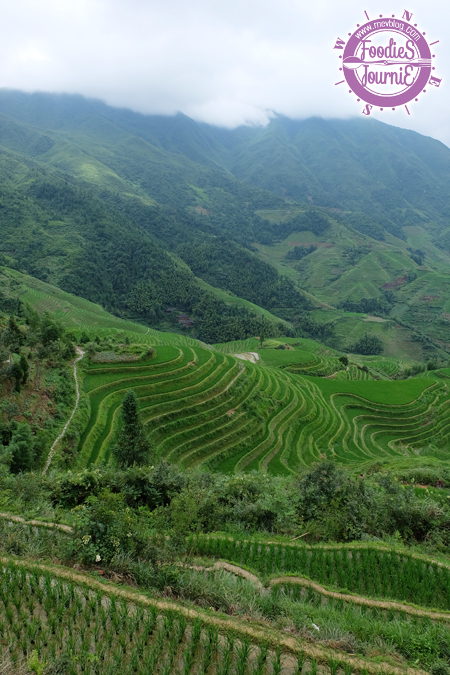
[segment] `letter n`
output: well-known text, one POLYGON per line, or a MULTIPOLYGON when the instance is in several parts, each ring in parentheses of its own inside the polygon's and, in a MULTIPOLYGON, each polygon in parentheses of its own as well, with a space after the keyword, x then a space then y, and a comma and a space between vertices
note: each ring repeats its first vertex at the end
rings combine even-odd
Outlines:
POLYGON ((408 22, 410 21, 413 15, 413 13, 409 12, 406 10, 404 10, 404 15, 403 13, 402 19, 406 20, 408 22))
POLYGON ((345 44, 345 42, 341 39, 338 36, 336 43, 334 47, 334 49, 343 49, 345 44))
POLYGON ((435 87, 439 87, 442 80, 433 76, 431 76, 429 82, 429 84, 435 86, 435 87))

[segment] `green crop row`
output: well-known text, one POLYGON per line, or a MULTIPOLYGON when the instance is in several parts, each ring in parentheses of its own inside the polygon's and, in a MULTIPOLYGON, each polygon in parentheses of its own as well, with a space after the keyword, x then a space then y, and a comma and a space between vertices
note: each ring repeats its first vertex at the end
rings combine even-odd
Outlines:
MULTIPOLYGON (((365 661, 353 659, 343 652, 339 653, 308 642, 293 641, 276 632, 248 626, 249 622, 186 608, 174 603, 161 602, 109 585, 102 588, 99 582, 86 579, 85 584, 72 579, 65 569, 61 575, 37 567, 11 562, 0 567, 0 652, 3 672, 43 672, 46 666, 49 672, 71 675, 114 675, 118 672, 128 675, 156 673, 160 675, 295 675, 301 674, 348 675, 365 672, 381 672, 379 665, 371 662, 367 671, 361 671, 365 661)), ((282 590, 275 587, 266 604, 275 603, 282 590)), ((283 591, 287 598, 291 589, 283 591)))
POLYGON ((444 610, 450 610, 450 569, 433 562, 428 562, 391 550, 385 551, 373 548, 337 548, 330 550, 319 547, 309 548, 305 546, 297 546, 250 541, 241 542, 236 538, 219 538, 203 536, 191 536, 188 541, 192 551, 200 555, 210 556, 248 566, 265 576, 276 574, 297 574, 341 591, 347 591, 369 597, 396 600, 444 610))
MULTIPOLYGON (((294 473, 303 465, 309 465, 325 455, 348 464, 362 464, 381 456, 389 457, 420 452, 430 444, 444 446, 450 434, 448 415, 450 396, 443 380, 373 381, 356 381, 321 378, 257 364, 244 363, 224 354, 231 352, 222 345, 222 353, 210 349, 175 347, 173 343, 166 346, 159 346, 155 357, 149 363, 88 368, 84 381, 84 390, 90 396, 91 416, 81 439, 79 466, 108 460, 110 448, 120 424, 120 404, 127 389, 134 388, 156 455, 187 466, 201 464, 229 471, 249 471, 263 469, 274 475, 294 473), (244 379, 246 384, 245 395, 239 393, 244 379)), ((301 346, 312 356, 318 368, 332 369, 342 367, 334 356, 325 360, 302 342, 301 346)), ((229 345, 230 349, 256 348, 251 340, 246 343, 229 345)), ((285 355, 294 352, 279 350, 285 355)))

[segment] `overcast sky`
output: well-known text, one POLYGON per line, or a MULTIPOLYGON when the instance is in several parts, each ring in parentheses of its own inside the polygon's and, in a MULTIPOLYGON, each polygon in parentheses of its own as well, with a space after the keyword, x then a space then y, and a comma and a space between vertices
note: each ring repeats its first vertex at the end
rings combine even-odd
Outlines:
POLYGON ((405 110, 376 112, 378 119, 437 138, 450 146, 449 106, 450 100, 450 4, 444 0, 387 1, 323 0, 0 0, 0 86, 25 90, 76 93, 101 99, 114 106, 127 107, 140 112, 170 114, 180 111, 197 120, 228 127, 249 123, 266 124, 274 111, 297 119, 317 115, 325 117, 361 116, 363 107, 344 85, 334 86, 340 80, 338 52, 333 47, 338 36, 343 39, 365 20, 364 9, 371 18, 381 15, 401 17, 405 9, 413 13, 413 20, 430 42, 441 41, 431 49, 436 56, 436 76, 444 79, 439 89, 432 87, 417 102, 410 105, 410 117, 405 110))

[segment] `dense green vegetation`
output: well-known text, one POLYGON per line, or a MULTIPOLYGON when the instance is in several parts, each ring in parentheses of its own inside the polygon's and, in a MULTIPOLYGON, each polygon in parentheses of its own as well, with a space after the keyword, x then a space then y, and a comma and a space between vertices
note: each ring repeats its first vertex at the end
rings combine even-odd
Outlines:
MULTIPOLYGON (((73 526, 62 530, 48 529, 44 522, 22 523, 0 518, 0 552, 12 563, 2 568, 0 618, 6 654, 12 665, 32 660, 68 667, 68 672, 110 672, 119 658, 131 672, 148 667, 157 652, 169 673, 179 663, 186 673, 208 656, 209 630, 227 635, 232 635, 237 646, 247 642, 252 666, 260 650, 283 663, 288 673, 298 672, 293 666, 321 663, 329 675, 366 672, 406 673, 406 668, 419 666, 432 674, 448 672, 450 566, 435 559, 448 548, 449 505, 418 496, 414 488, 401 483, 402 473, 373 472, 361 478, 324 461, 295 479, 270 479, 263 473, 242 476, 180 471, 166 463, 121 471, 104 467, 95 470, 46 476, 2 476, 1 489, 9 495, 8 507, 43 518, 63 519, 73 526), (147 595, 103 581, 119 577, 147 591, 147 595), (94 577, 72 570, 74 564, 97 572, 94 577), (353 542, 345 545, 316 543, 320 539, 353 542), (287 630, 295 635, 295 641, 286 643, 281 636, 287 630), (190 639, 204 631, 204 637, 190 648, 190 639), (67 563, 71 569, 55 567, 55 560, 67 563), (421 543, 420 551, 404 547, 421 543), (290 540, 302 533, 302 543, 290 540), (226 561, 242 567, 222 567, 226 561), (169 591, 171 602, 161 600, 169 591)), ((220 672, 227 650, 218 649, 208 661, 208 672, 220 672)), ((438 474, 427 468, 415 471, 417 480, 441 475, 447 497, 450 473, 438 474)), ((237 648, 234 664, 239 662, 240 652, 237 648)))
MULTIPOLYGON (((75 357, 73 338, 63 327, 48 314, 40 315, 29 305, 14 303, 19 317, 0 314, 0 470, 10 470, 14 473, 24 472, 40 467, 48 451, 52 435, 65 421, 74 402, 74 385, 67 377, 67 362, 75 357)), ((14 304, 0 296, 0 306, 8 307, 14 304)))
MULTIPOLYGON (((326 340, 332 346, 348 351, 356 339, 343 341, 337 326, 305 331, 308 322, 335 324, 307 315, 322 303, 353 312, 373 313, 395 319, 410 332, 398 347, 415 359, 424 358, 424 349, 438 357, 447 347, 448 309, 445 290, 449 255, 445 252, 449 162, 448 150, 435 141, 372 121, 293 121, 277 116, 264 131, 254 128, 225 131, 197 124, 180 114, 172 118, 142 116, 76 97, 2 91, 0 96, 2 145, 0 155, 2 234, 0 261, 153 327, 186 332, 207 342, 247 338, 256 333, 257 309, 245 304, 250 302, 289 322, 299 334, 326 340), (164 311, 171 307, 194 320, 188 325, 164 311), (236 295, 237 302, 229 303, 222 291, 236 295), (298 260, 295 250, 309 253, 298 260)), ((268 328, 271 335, 287 334, 272 317, 268 328)), ((385 351, 393 339, 386 335, 385 351)))
POLYGON ((449 379, 448 220, 450 154, 440 143, 372 121, 294 121, 276 116, 265 129, 219 130, 178 115, 172 118, 142 116, 78 97, 0 91, 0 556, 0 670, 6 674, 64 675, 155 672, 160 675, 420 674, 449 675, 450 547, 449 379))

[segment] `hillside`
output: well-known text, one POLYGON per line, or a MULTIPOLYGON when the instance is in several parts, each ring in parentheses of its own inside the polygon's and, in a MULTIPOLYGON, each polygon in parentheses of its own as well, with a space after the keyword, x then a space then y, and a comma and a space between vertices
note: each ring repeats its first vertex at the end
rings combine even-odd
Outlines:
POLYGON ((370 120, 326 121, 317 119, 296 121, 276 116, 266 128, 218 129, 183 117, 145 116, 75 96, 0 91, 0 129, 2 172, 2 226, 6 234, 0 247, 3 262, 158 329, 180 330, 178 322, 168 322, 163 310, 174 307, 195 320, 188 333, 210 342, 249 337, 256 329, 246 331, 247 323, 264 312, 273 337, 286 332, 274 316, 288 321, 290 330, 302 336, 324 338, 331 347, 348 350, 359 336, 359 321, 374 314, 388 320, 390 335, 380 332, 374 322, 366 322, 365 330, 381 337, 386 355, 400 356, 401 349, 414 360, 440 356, 449 349, 447 328, 450 314, 447 300, 450 150, 435 140, 370 120), (405 331, 397 350, 390 347, 397 331, 405 331), (364 315, 350 324, 348 312, 364 315), (302 258, 285 258, 289 250, 302 258))
POLYGON ((413 360, 352 354, 340 361, 342 353, 305 338, 262 339, 258 336, 242 341, 208 345, 186 336, 160 332, 113 316, 100 307, 16 271, 2 268, 0 291, 13 302, 27 303, 40 312, 47 311, 65 327, 74 340, 88 345, 88 353, 78 365, 78 377, 82 392, 81 404, 54 461, 80 468, 108 462, 121 423, 120 408, 126 391, 131 388, 135 390, 148 439, 156 457, 187 468, 200 466, 229 473, 260 469, 275 475, 293 475, 324 456, 359 470, 379 461, 396 466, 426 463, 446 464, 448 437, 447 410, 450 403, 448 360, 430 364, 429 369, 413 360))
MULTIPOLYGON (((3 388, 0 421, 2 439, 0 537, 0 661, 3 672, 46 675, 118 672, 166 675, 294 675, 305 672, 327 675, 448 675, 450 606, 448 410, 450 403, 448 360, 426 366, 405 358, 344 354, 312 340, 298 337, 253 338, 210 345, 186 335, 164 332, 113 315, 102 307, 16 270, 0 267, 0 331, 16 313, 17 330, 27 341, 12 353, 27 351, 31 364, 29 380, 21 392, 3 388), (51 407, 32 420, 39 437, 41 426, 47 433, 34 471, 22 472, 6 461, 8 430, 27 420, 25 407, 11 408, 25 393, 26 401, 39 402, 40 382, 34 376, 35 367, 52 374, 56 365, 70 395, 57 420, 51 407), (132 388, 150 449, 151 464, 120 467, 113 449, 124 426, 124 396, 132 388), (77 346, 82 359, 53 363, 62 339, 77 346), (44 351, 35 340, 45 326, 57 332, 44 351), (55 454, 47 455, 64 421, 71 420, 55 454), (79 402, 74 402, 74 373, 81 393, 79 402), (433 488, 439 478, 443 489, 433 488)), ((4 372, 0 352, 0 387, 4 372)))

